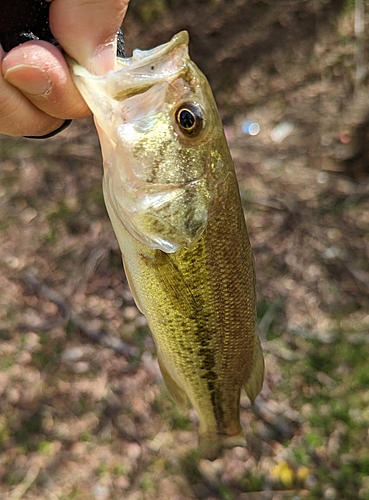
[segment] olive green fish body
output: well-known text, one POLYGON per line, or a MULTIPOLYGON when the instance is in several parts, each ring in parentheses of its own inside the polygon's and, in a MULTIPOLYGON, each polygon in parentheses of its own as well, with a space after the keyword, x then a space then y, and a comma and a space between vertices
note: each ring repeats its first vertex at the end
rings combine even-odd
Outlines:
POLYGON ((212 94, 206 79, 187 56, 187 37, 182 33, 162 48, 138 54, 139 63, 128 61, 129 68, 122 77, 110 81, 110 116, 99 113, 97 93, 90 90, 91 83, 77 66, 76 82, 99 122, 105 169, 103 187, 107 209, 120 245, 126 274, 138 307, 146 317, 155 340, 160 368, 169 391, 176 402, 183 407, 190 401, 199 415, 199 444, 205 458, 215 459, 224 448, 245 444, 239 413, 240 392, 243 387, 252 401, 258 395, 262 385, 264 364, 256 328, 254 264, 232 161, 212 94), (125 105, 119 110, 125 117, 121 126, 121 134, 115 132, 110 123, 116 118, 114 99, 125 105), (154 66, 156 73, 147 75, 154 66))
POLYGON ((199 432, 200 446, 205 457, 216 458, 223 446, 228 447, 245 444, 239 418, 239 403, 241 387, 245 386, 251 399, 255 398, 261 387, 263 375, 263 364, 259 341, 255 331, 255 303, 253 258, 248 240, 234 176, 230 173, 222 187, 225 195, 199 241, 191 249, 183 249, 171 254, 149 248, 130 236, 116 218, 114 212, 109 212, 121 244, 125 270, 138 305, 145 316, 154 335, 161 368, 167 387, 178 404, 184 406, 188 397, 199 415, 200 427, 199 432))

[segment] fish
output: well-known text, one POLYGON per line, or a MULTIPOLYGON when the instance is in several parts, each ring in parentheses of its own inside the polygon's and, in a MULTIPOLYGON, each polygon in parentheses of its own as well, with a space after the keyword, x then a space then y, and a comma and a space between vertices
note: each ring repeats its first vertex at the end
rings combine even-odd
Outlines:
POLYGON ((131 58, 116 58, 116 69, 102 76, 93 75, 73 60, 69 61, 75 83, 95 117, 104 163, 103 190, 106 207, 120 247, 127 280, 138 308, 145 315, 155 342, 158 361, 164 382, 174 401, 184 410, 191 404, 197 412, 199 421, 198 434, 199 447, 203 457, 212 460, 222 455, 224 449, 246 445, 245 435, 240 422, 240 393, 244 388, 252 403, 262 388, 264 373, 264 361, 256 325, 255 268, 233 163, 215 101, 207 79, 191 59, 188 52, 189 34, 182 30, 167 43, 150 50, 135 50, 131 58))

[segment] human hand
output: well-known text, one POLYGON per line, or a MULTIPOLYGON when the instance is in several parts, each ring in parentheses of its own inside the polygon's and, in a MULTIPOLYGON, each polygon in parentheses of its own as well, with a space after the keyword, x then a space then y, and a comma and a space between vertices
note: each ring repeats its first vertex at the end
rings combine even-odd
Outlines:
MULTIPOLYGON (((1 71, 0 76, 0 133, 15 136, 42 136, 58 129, 66 119, 80 118, 89 114, 89 110, 74 84, 62 52, 52 44, 41 40, 31 40, 20 45, 5 53, 0 46, 1 71)), ((126 12, 129 0, 53 0, 50 9, 50 27, 53 34, 63 49, 80 64, 96 74, 102 74, 114 68, 115 54, 115 37, 126 12)))

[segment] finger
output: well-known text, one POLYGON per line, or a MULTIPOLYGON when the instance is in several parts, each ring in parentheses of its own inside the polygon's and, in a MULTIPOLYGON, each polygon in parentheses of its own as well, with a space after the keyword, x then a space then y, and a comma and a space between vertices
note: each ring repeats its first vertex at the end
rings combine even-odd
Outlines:
POLYGON ((4 58, 2 64, 2 69, 6 82, 17 88, 26 96, 28 100, 45 113, 60 119, 67 119, 80 118, 91 113, 74 84, 64 57, 58 48, 47 42, 38 40, 26 42, 11 50, 4 58))
POLYGON ((122 22, 128 6, 129 0, 53 0, 50 9, 50 26, 53 34, 67 53, 90 71, 99 74, 104 74, 110 69, 114 69, 115 59, 115 40, 116 34, 122 22))
MULTIPOLYGON (((41 136, 58 129, 62 125, 64 120, 59 119, 48 115, 35 106, 17 89, 4 80, 1 71, 0 74, 0 132, 12 136, 41 136)), ((4 52, 0 45, 0 63, 4 56, 4 52)))

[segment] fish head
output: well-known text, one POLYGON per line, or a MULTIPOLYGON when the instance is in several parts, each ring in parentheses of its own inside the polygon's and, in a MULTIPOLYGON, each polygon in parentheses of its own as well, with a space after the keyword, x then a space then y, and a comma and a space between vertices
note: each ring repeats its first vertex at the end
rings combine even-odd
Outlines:
POLYGON ((229 152, 218 111, 209 85, 206 78, 191 60, 188 53, 188 33, 184 31, 175 36, 166 44, 147 51, 135 50, 131 58, 117 58, 117 69, 102 76, 94 76, 74 61, 69 61, 76 84, 95 117, 104 160, 104 195, 108 210, 114 211, 116 218, 132 236, 149 247, 169 253, 194 245, 204 232, 219 192, 219 187, 226 177, 229 152))

